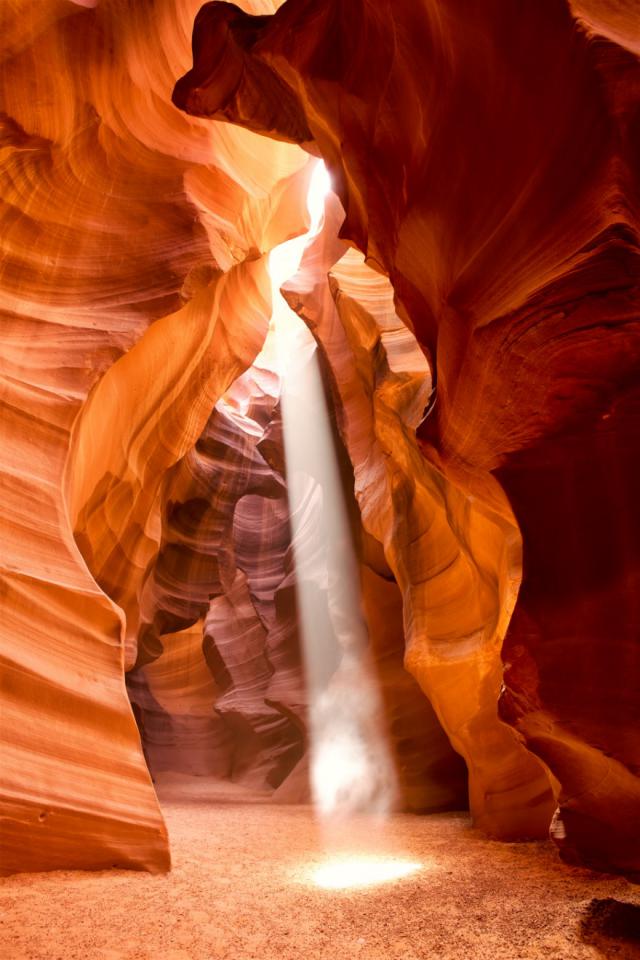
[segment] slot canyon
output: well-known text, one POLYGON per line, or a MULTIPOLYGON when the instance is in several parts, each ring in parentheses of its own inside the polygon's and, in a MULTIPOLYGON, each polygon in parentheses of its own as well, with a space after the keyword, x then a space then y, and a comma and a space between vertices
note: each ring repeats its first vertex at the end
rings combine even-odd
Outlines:
POLYGON ((640 0, 114 0, 0 0, 1 446, 0 952, 8 960, 629 960, 640 950, 640 0))

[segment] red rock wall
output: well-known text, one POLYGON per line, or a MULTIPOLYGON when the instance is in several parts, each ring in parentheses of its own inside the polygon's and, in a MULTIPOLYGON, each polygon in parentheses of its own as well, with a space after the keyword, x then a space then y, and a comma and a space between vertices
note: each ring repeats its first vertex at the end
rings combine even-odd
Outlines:
MULTIPOLYGON (((638 317, 638 35, 633 3, 483 0, 391 2, 289 0, 274 17, 252 20, 227 4, 206 4, 195 21, 194 69, 177 84, 173 100, 189 113, 226 119, 275 137, 314 144, 327 163, 347 215, 341 233, 391 278, 400 314, 413 328, 432 360, 438 398, 419 432, 422 453, 435 479, 445 522, 471 577, 465 581, 426 528, 420 560, 402 559, 435 579, 432 606, 423 612, 407 653, 410 667, 437 688, 433 657, 499 648, 506 630, 501 715, 553 775, 559 809, 553 828, 567 856, 607 869, 633 871, 640 866, 636 824, 640 808, 638 717, 638 499, 638 383, 640 348, 638 317), (522 584, 514 607, 520 560, 510 545, 516 528, 522 537, 522 584)), ((405 622, 420 609, 405 593, 405 622)), ((492 696, 497 698, 502 671, 493 666, 492 696)), ((487 670, 487 658, 479 652, 470 658, 487 670)), ((481 743, 484 723, 468 737, 481 743)))
POLYGON ((565 857, 612 870, 640 870, 638 643, 640 331, 638 326, 638 33, 632 0, 272 0, 205 6, 195 25, 195 71, 175 83, 189 69, 192 26, 200 0, 15 0, 0 7, 2 561, 2 778, 0 783, 3 869, 168 867, 168 840, 144 758, 155 769, 244 778, 280 799, 305 799, 305 695, 300 681, 294 582, 275 387, 239 379, 263 344, 271 307, 265 254, 287 237, 303 231, 309 157, 295 143, 326 159, 346 216, 336 241, 340 212, 333 207, 287 296, 315 333, 353 488, 352 519, 361 565, 364 608, 405 805, 417 811, 460 806, 468 767, 470 803, 477 824, 497 837, 542 836, 558 803, 552 829, 565 857), (435 391, 411 330, 429 359, 435 391))
POLYGON ((152 771, 166 769, 244 779, 264 789, 278 787, 303 754, 305 694, 298 645, 295 603, 276 605, 282 591, 293 594, 289 557, 290 541, 285 478, 265 461, 259 450, 263 441, 279 430, 279 380, 271 371, 254 368, 240 378, 217 404, 193 450, 165 476, 162 495, 163 519, 159 550, 147 573, 141 593, 137 662, 128 680, 133 699, 140 705, 152 771), (175 702, 167 713, 156 706, 158 684, 172 665, 179 666, 185 636, 194 636, 191 652, 192 675, 185 686, 177 673, 163 681, 175 702), (211 687, 203 720, 191 685, 200 670, 209 676, 211 687), (197 758, 189 745, 196 736, 197 758))
MULTIPOLYGON (((330 205, 326 232, 306 254, 301 271, 285 288, 285 296, 313 330, 326 355, 340 429, 353 464, 355 491, 368 537, 365 543, 365 571, 384 572, 399 586, 404 608, 389 655, 406 664, 429 699, 420 709, 437 711, 421 730, 433 729, 432 742, 413 741, 413 765, 407 763, 408 743, 403 745, 405 773, 420 783, 424 806, 430 808, 430 795, 449 789, 444 806, 459 803, 461 779, 449 745, 439 739, 442 723, 456 749, 465 759, 469 773, 469 800, 475 823, 495 837, 545 836, 552 812, 550 787, 545 772, 499 720, 497 706, 501 677, 500 646, 513 595, 518 542, 516 531, 470 505, 455 489, 443 488, 440 477, 421 456, 414 433, 429 402, 432 387, 428 364, 413 335, 396 315, 390 281, 366 266, 361 256, 334 239, 343 216, 334 200, 330 205), (425 775, 430 764, 434 771, 448 769, 448 778, 425 775), (474 556, 480 552, 491 576, 485 576, 474 556), (424 646, 426 624, 429 629, 429 647, 424 646)), ((387 704, 398 731, 411 715, 409 685, 405 696, 387 704), (400 702, 406 710, 404 721, 396 712, 400 702)), ((372 597, 366 600, 373 645, 387 606, 381 595, 377 612, 372 597)), ((387 687, 384 669, 380 681, 387 687)))

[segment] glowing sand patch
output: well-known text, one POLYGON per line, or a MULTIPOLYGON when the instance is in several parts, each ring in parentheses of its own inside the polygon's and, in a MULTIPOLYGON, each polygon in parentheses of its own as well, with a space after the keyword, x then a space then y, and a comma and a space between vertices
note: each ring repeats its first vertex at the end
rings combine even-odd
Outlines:
POLYGON ((422 863, 392 859, 378 859, 369 857, 355 858, 337 859, 325 864, 312 872, 311 878, 316 885, 324 889, 334 890, 364 887, 378 885, 402 879, 421 869, 422 863))

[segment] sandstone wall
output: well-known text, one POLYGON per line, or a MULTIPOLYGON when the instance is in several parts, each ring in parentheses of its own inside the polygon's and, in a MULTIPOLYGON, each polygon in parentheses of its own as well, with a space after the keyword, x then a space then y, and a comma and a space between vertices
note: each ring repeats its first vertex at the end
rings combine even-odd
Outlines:
MULTIPOLYGON (((465 662, 478 673, 476 683, 456 679, 468 717, 440 714, 452 740, 486 745, 502 680, 501 715, 550 773, 558 805, 553 832, 568 857, 608 869, 637 872, 640 860, 636 828, 640 804, 637 677, 638 671, 638 382, 640 351, 638 316, 638 35, 635 3, 485 0, 474 2, 334 0, 319 7, 313 0, 290 0, 273 17, 254 20, 227 4, 205 4, 194 25, 194 68, 177 83, 173 100, 188 113, 227 120, 274 137, 302 143, 325 158, 346 214, 341 235, 391 279, 399 315, 414 331, 430 358, 437 393, 418 435, 424 460, 406 475, 426 477, 428 513, 397 552, 395 570, 404 587, 408 665, 438 699, 465 662), (433 583, 427 605, 410 586, 418 571, 433 583), (227 61, 210 56, 223 49, 227 61)), ((507 770, 497 779, 521 795, 514 808, 508 800, 494 822, 507 827, 517 807, 542 809, 542 778, 530 773, 518 785, 507 770)), ((508 758, 496 739, 493 757, 508 758)))

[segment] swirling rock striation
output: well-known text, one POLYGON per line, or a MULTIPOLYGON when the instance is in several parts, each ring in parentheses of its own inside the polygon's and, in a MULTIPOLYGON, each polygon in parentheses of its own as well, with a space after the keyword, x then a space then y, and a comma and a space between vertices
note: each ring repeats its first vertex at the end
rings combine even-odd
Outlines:
MULTIPOLYGON (((160 490, 164 474, 194 446, 218 398, 253 360, 262 343, 271 307, 264 253, 305 226, 306 155, 293 146, 271 143, 256 149, 257 138, 242 131, 187 118, 170 104, 170 90, 189 62, 189 29, 198 4, 161 0, 143 5, 111 0, 85 6, 58 0, 18 1, 2 6, 0 101, 2 353, 2 523, 3 673, 1 814, 4 870, 124 866, 166 869, 169 864, 167 835, 146 766, 124 683, 123 642, 134 659, 139 590, 159 544, 160 490)), ((273 12, 274 3, 254 4, 253 12, 273 12)))
POLYGON ((170 770, 251 780, 253 786, 277 788, 303 753, 305 693, 298 647, 297 620, 291 567, 288 507, 284 477, 261 456, 261 444, 268 440, 280 447, 279 378, 269 370, 254 366, 217 403, 196 445, 165 477, 162 490, 163 516, 160 546, 140 593, 137 663, 127 679, 133 702, 137 704, 152 771, 170 770), (190 666, 183 679, 178 672, 187 656, 190 666), (205 684, 209 695, 201 699, 205 684))
POLYGON ((364 598, 373 645, 379 659, 381 687, 387 700, 388 720, 396 748, 408 795, 420 810, 460 805, 466 781, 429 705, 433 707, 456 749, 465 758, 469 772, 469 799, 475 822, 493 836, 510 837, 545 834, 551 814, 549 785, 543 770, 498 719, 497 704, 501 675, 499 635, 492 627, 500 614, 500 591, 485 590, 480 604, 463 600, 478 591, 479 571, 470 558, 466 541, 482 533, 495 547, 494 583, 500 582, 501 565, 509 564, 509 550, 501 550, 502 529, 492 517, 473 516, 466 536, 451 527, 454 519, 461 529, 470 512, 465 500, 446 490, 419 451, 414 433, 432 394, 428 363, 412 334, 397 316, 389 280, 365 265, 363 257, 333 238, 344 215, 335 201, 327 208, 328 230, 306 254, 299 274, 284 288, 286 298, 314 332, 325 355, 340 430, 353 465, 353 484, 366 533, 363 554, 364 598), (451 635, 471 621, 476 628, 462 650, 451 651, 451 635), (431 626, 429 657, 416 657, 425 622, 431 626), (401 663, 408 662, 428 701, 413 686, 401 663))
POLYGON ((503 646, 504 672, 500 714, 552 774, 558 805, 553 831, 567 856, 598 867, 632 873, 640 868, 637 822, 640 805, 637 678, 639 674, 637 583, 640 538, 638 412, 640 359, 638 226, 639 164, 637 26, 633 4, 552 0, 533 3, 333 0, 320 6, 310 0, 289 0, 273 17, 251 18, 229 4, 206 4, 194 22, 194 69, 177 84, 173 100, 190 114, 223 118, 275 137, 309 144, 324 157, 347 215, 341 233, 389 276, 399 310, 429 354, 437 390, 435 405, 419 431, 421 450, 437 481, 445 518, 474 582, 462 589, 458 565, 425 534, 419 563, 405 555, 404 564, 435 577, 432 609, 421 610, 405 587, 405 621, 409 628, 408 664, 437 688, 432 661, 503 646), (520 564, 516 530, 522 536, 522 584, 516 598, 520 564), (225 59, 210 59, 211 50, 223 50, 225 59))
MULTIPOLYGON (((308 152, 325 157, 346 216, 333 207, 287 296, 317 337, 334 411, 361 572, 363 605, 406 807, 420 811, 459 805, 466 785, 463 767, 444 734, 466 761, 475 822, 497 837, 540 836, 558 803, 551 831, 568 859, 629 873, 640 870, 638 717, 640 336, 638 317, 639 36, 632 0, 327 0, 290 0, 273 16, 278 0, 206 5, 195 20, 194 67, 187 75, 191 29, 200 1, 14 0, 0 10, 2 413, 2 733, 1 825, 4 869, 169 867, 167 835, 146 765, 242 779, 287 799, 306 797, 306 724, 277 379, 261 351, 271 310, 267 255, 277 244, 305 229, 308 152)), ((318 552, 298 575, 316 590, 318 616, 334 630, 325 587, 331 558, 318 552)), ((300 534, 312 541, 323 516, 310 485, 300 534)))

